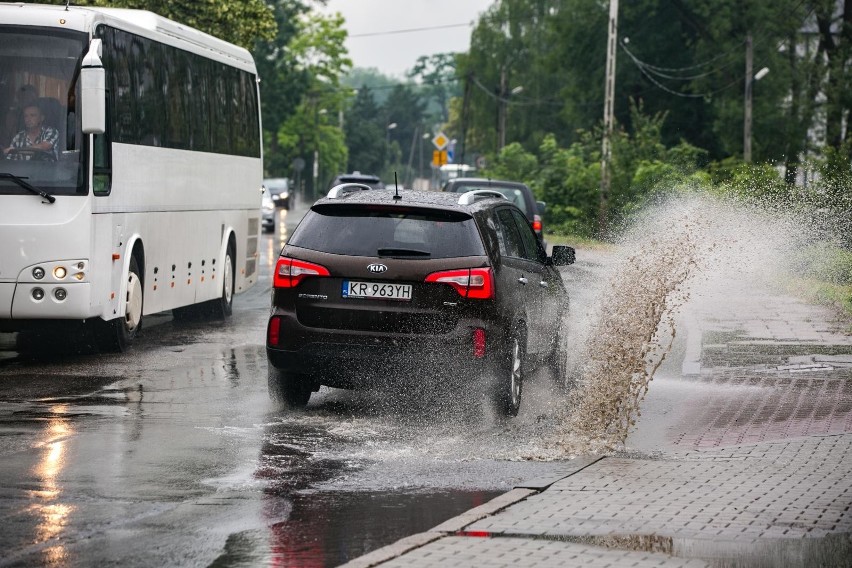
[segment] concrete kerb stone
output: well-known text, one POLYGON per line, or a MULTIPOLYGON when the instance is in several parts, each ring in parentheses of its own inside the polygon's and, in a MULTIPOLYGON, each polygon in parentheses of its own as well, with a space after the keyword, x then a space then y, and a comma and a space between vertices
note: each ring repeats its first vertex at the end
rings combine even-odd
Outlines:
POLYGON ((343 564, 340 568, 370 568, 386 562, 413 550, 449 536, 462 534, 466 527, 478 521, 490 516, 545 490, 555 483, 577 473, 599 461, 603 457, 580 457, 566 462, 566 468, 561 475, 543 478, 536 478, 516 487, 510 491, 442 523, 425 532, 409 536, 343 564))
POLYGON ((391 560, 413 550, 450 535, 458 533, 471 524, 521 501, 538 492, 532 489, 514 489, 497 497, 486 503, 450 519, 428 531, 407 537, 355 559, 342 565, 341 568, 369 568, 391 560))

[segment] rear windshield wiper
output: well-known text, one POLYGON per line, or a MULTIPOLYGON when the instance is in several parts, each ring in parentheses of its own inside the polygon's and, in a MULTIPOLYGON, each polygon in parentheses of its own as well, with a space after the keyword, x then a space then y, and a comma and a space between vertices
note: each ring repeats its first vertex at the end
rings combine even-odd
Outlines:
POLYGON ((50 203, 54 203, 57 199, 55 197, 42 190, 35 187, 26 182, 24 177, 20 177, 10 173, 0 172, 0 179, 7 179, 13 182, 22 188, 45 199, 50 203))
POLYGON ((416 249, 398 248, 379 248, 377 252, 378 256, 383 256, 398 257, 402 256, 425 257, 431 256, 431 252, 416 249))

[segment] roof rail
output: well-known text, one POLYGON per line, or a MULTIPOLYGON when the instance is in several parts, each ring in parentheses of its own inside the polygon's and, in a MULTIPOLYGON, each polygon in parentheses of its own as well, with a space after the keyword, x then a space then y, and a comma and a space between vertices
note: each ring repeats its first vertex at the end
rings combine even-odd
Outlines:
POLYGON ((334 199, 343 198, 352 193, 355 193, 361 191, 371 190, 370 186, 364 184, 354 183, 344 183, 333 187, 327 194, 327 198, 334 199))
POLYGON ((458 200, 458 205, 469 205, 480 199, 493 198, 507 199, 505 195, 495 190, 485 189, 478 190, 475 190, 463 193, 458 200))

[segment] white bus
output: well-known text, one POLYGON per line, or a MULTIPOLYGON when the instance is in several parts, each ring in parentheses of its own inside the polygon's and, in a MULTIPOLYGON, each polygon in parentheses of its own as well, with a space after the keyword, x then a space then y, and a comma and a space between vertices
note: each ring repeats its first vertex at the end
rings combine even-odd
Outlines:
POLYGON ((136 335, 145 315, 172 309, 176 318, 217 313, 222 317, 230 315, 233 296, 257 282, 262 172, 260 109, 256 69, 249 51, 146 11, 0 3, 0 139, 0 322, 2 332, 56 327, 70 321, 94 329, 103 349, 123 350, 136 335), (38 139, 56 140, 51 150, 35 143, 38 139))

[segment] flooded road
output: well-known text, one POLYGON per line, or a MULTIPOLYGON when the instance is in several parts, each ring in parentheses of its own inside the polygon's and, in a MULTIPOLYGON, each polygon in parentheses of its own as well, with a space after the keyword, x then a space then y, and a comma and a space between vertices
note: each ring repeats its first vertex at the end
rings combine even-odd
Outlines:
POLYGON ((268 311, 271 266, 296 216, 284 213, 283 230, 263 237, 260 284, 235 299, 233 318, 224 323, 177 323, 167 315, 148 317, 138 343, 126 354, 114 355, 87 354, 84 338, 0 336, 0 502, 2 565, 100 565, 333 566, 432 526, 487 501, 519 483, 558 470, 559 462, 532 461, 546 432, 554 430, 558 396, 546 371, 530 380, 521 414, 511 422, 494 417, 482 396, 472 390, 463 396, 437 388, 426 393, 404 389, 358 392, 322 389, 303 412, 281 411, 268 399, 263 341, 268 311))
MULTIPOLYGON (((272 265, 283 241, 298 219, 298 211, 283 214, 278 232, 262 237, 260 283, 235 299, 233 318, 223 323, 179 323, 166 314, 148 317, 137 345, 124 355, 87 354, 85 337, 0 337, 0 566, 65 565, 335 566, 434 526, 533 479, 566 476, 566 459, 595 450, 613 457, 607 474, 624 480, 624 490, 592 499, 610 522, 627 514, 616 498, 635 496, 637 461, 663 475, 659 455, 678 456, 696 450, 751 443, 845 434, 852 431, 852 338, 827 310, 768 293, 755 279, 712 280, 688 290, 680 314, 654 311, 666 350, 657 358, 640 335, 633 346, 616 335, 595 342, 595 317, 634 316, 638 305, 670 305, 671 281, 659 278, 621 298, 606 291, 617 256, 606 250, 580 250, 577 264, 562 274, 572 298, 573 372, 587 374, 583 400, 575 389, 563 392, 546 370, 536 371, 525 384, 520 414, 514 419, 498 418, 477 388, 453 389, 427 377, 415 377, 406 385, 359 392, 322 388, 302 411, 283 411, 268 399, 264 337, 268 314, 272 265), (616 427, 597 437, 588 435, 595 422, 577 423, 578 399, 610 413, 616 427), (597 373, 610 359, 630 362, 613 372, 597 373), (602 365, 582 366, 595 357, 602 365)), ((644 529, 649 521, 644 504, 629 521, 644 529)), ((644 273, 628 261, 626 274, 641 284, 644 273)), ((581 517, 567 524, 567 536, 583 529, 581 517)), ((603 468, 584 474, 593 487, 603 468)), ((641 478, 651 491, 657 481, 641 478)), ((671 250, 663 239, 658 250, 671 250)))

